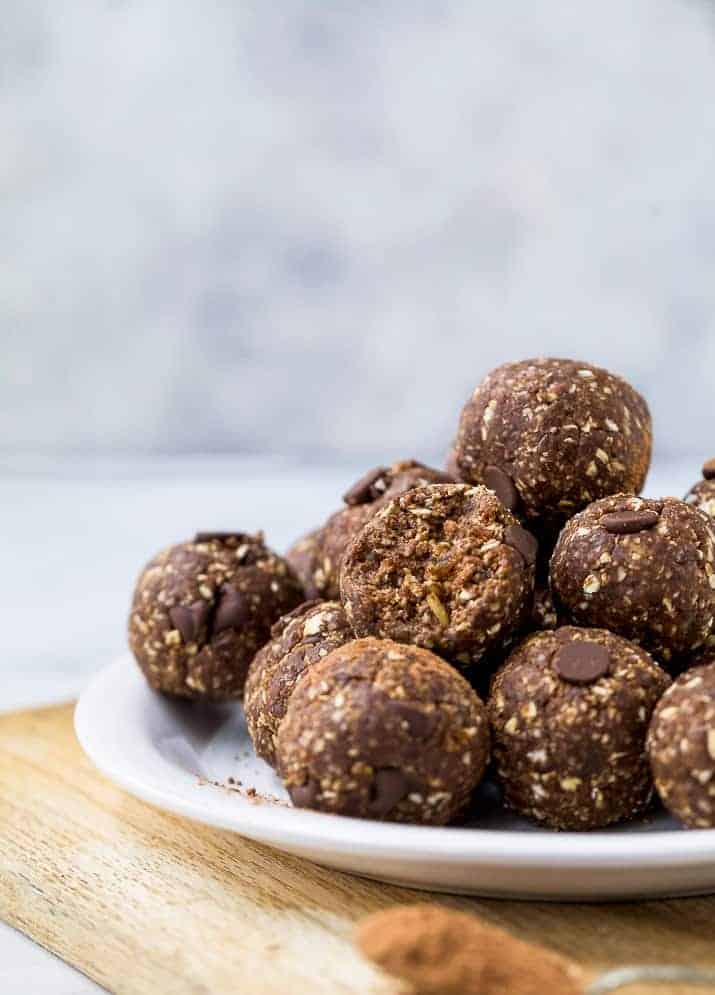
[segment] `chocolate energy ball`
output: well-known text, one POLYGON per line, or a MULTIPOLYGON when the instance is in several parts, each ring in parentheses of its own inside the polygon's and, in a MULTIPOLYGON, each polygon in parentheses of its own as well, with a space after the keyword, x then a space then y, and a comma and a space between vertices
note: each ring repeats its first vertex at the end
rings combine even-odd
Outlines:
POLYGON ((249 668, 244 694, 244 710, 249 733, 258 756, 275 766, 275 742, 278 728, 285 714, 288 702, 298 680, 305 670, 326 656, 329 652, 354 638, 340 602, 307 602, 279 620, 271 629, 271 639, 255 656, 249 668))
POLYGON ((288 552, 287 559, 303 583, 308 598, 338 599, 340 570, 344 553, 351 540, 374 513, 395 497, 415 487, 438 482, 451 482, 453 478, 445 472, 427 467, 413 459, 394 462, 390 467, 379 466, 365 473, 343 496, 345 506, 330 516, 325 524, 296 542, 288 552))
POLYGON ((647 807, 654 791, 644 743, 653 707, 670 682, 668 676, 643 649, 605 630, 564 627, 531 635, 513 653, 494 677, 487 706, 492 727, 495 767, 508 805, 519 813, 553 828, 579 830, 598 828, 635 817, 647 807))
POLYGON ((476 663, 489 652, 503 646, 529 615, 533 590, 537 540, 523 528, 489 489, 462 484, 436 484, 417 488, 393 500, 369 520, 347 550, 341 576, 341 596, 350 622, 357 636, 373 635, 428 648, 464 666, 476 663))
POLYGON ((563 521, 597 498, 620 492, 638 492, 644 483, 651 456, 651 419, 646 401, 624 380, 598 367, 565 359, 543 358, 505 364, 490 373, 463 407, 456 445, 456 460, 461 480, 484 484, 494 490, 510 510, 528 519, 563 521))
POLYGON ((712 627, 715 610, 715 530, 706 516, 685 502, 672 498, 656 500, 617 494, 594 503, 569 521, 561 534, 551 561, 551 588, 558 602, 573 621, 581 625, 601 626, 641 644, 663 662, 691 652, 706 641, 712 627))
POLYGON ((324 528, 319 528, 310 532, 295 542, 286 555, 286 560, 300 580, 304 590, 305 596, 308 600, 318 600, 327 596, 330 580, 330 576, 324 567, 322 545, 324 528))
POLYGON ((652 717, 647 743, 649 757, 657 791, 667 809, 689 828, 715 828, 715 657, 711 657, 710 662, 694 668, 681 675, 665 693, 658 704, 652 717))
POLYGON ((701 510, 711 518, 715 518, 715 459, 711 459, 704 464, 702 470, 702 479, 689 490, 684 499, 687 503, 701 510))
POLYGON ((456 817, 465 807, 486 766, 490 747, 485 707, 466 681, 448 664, 424 649, 368 638, 347 643, 307 669, 296 686, 277 735, 278 767, 295 805, 339 814, 390 821, 442 825, 456 817))
POLYGON ((198 533, 195 539, 163 550, 145 567, 136 584, 129 619, 129 645, 148 682, 154 689, 183 697, 221 701, 241 697, 247 670, 255 652, 268 640, 273 622, 305 599, 299 582, 287 563, 265 546, 262 534, 222 533, 198 533))

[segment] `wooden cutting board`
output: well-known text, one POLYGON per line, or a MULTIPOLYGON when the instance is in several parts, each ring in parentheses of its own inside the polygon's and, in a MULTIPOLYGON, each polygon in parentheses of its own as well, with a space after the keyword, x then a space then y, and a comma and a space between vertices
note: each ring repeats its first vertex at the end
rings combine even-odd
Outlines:
POLYGON ((351 926, 364 914, 398 902, 434 900, 476 912, 526 938, 538 940, 576 959, 590 972, 608 966, 647 961, 715 966, 715 898, 704 898, 615 905, 558 905, 434 896, 362 880, 280 854, 227 832, 214 830, 168 815, 130 797, 97 773, 79 748, 72 729, 72 705, 0 715, 0 916, 113 992, 149 995, 316 995, 396 993, 400 988, 365 964, 350 943, 351 926))

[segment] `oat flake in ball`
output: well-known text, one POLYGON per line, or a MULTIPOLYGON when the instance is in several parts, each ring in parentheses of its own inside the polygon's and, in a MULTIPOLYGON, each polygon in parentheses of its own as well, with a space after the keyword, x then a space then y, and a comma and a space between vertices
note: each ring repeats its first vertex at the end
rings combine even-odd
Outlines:
POLYGON ((262 534, 220 533, 198 533, 194 540, 164 549, 145 567, 136 584, 129 619, 129 646, 151 687, 181 697, 219 700, 240 698, 248 667, 256 651, 267 641, 273 622, 304 600, 302 588, 288 564, 265 546, 262 534))
POLYGON ((329 652, 354 638, 341 603, 328 601, 307 602, 279 620, 272 628, 270 641, 256 654, 249 668, 244 694, 244 709, 248 730, 258 756, 275 766, 275 740, 289 700, 297 682, 306 669, 325 657, 329 652))
POLYGON ((660 661, 668 662, 695 650, 704 643, 712 629, 715 612, 715 530, 705 515, 684 502, 671 497, 658 500, 619 495, 595 502, 566 523, 551 559, 551 586, 558 604, 576 624, 604 627, 644 646, 660 661))
POLYGON ((462 484, 436 484, 417 488, 391 501, 369 520, 350 545, 344 559, 341 577, 341 596, 350 622, 357 636, 372 635, 428 648, 461 665, 476 664, 489 651, 503 646, 526 620, 531 608, 537 545, 534 537, 521 526, 489 489, 462 484))
POLYGON ((510 510, 529 519, 563 521, 597 498, 624 491, 638 492, 644 483, 651 456, 651 419, 646 401, 626 381, 598 367, 565 359, 543 358, 505 364, 490 373, 474 392, 463 408, 455 450, 456 462, 460 479, 493 488, 510 510))
POLYGON ((631 819, 646 809, 654 791, 644 744, 653 707, 670 682, 668 676, 643 649, 605 630, 566 627, 534 634, 517 647, 493 679, 487 706, 492 727, 494 763, 508 805, 520 814, 556 829, 587 830, 631 819))
POLYGON ((467 682, 451 666, 424 649, 371 638, 346 643, 306 670, 292 694, 277 736, 278 767, 295 805, 327 812, 388 821, 442 825, 454 819, 465 808, 486 767, 489 749, 489 732, 484 706, 467 682))
POLYGON ((715 828, 715 659, 711 656, 710 661, 683 673, 665 693, 658 704, 653 715, 648 736, 648 752, 657 791, 666 808, 689 828, 715 828))
POLYGON ((451 482, 452 478, 447 473, 428 467, 412 459, 395 462, 389 467, 380 466, 370 470, 351 486, 343 497, 345 506, 330 516, 324 525, 297 541, 287 553, 287 558, 303 584, 308 598, 339 599, 339 577, 343 556, 351 540, 377 511, 395 497, 415 487, 438 482, 451 482))

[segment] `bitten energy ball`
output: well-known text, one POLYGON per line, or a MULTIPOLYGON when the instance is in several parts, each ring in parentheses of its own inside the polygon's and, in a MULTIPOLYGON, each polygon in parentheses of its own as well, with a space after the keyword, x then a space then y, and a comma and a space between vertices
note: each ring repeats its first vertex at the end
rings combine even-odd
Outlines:
POLYGON ((657 790, 663 802, 670 812, 690 828, 715 828, 715 663, 711 657, 711 662, 694 668, 681 675, 662 697, 653 714, 648 737, 648 752, 657 790))
POLYGON ((297 681, 306 669, 325 657, 329 652, 354 638, 340 602, 312 602, 305 603, 275 623, 271 632, 271 639, 255 656, 248 672, 244 694, 244 710, 249 732, 257 755, 275 767, 275 742, 278 729, 297 681))
POLYGON ((684 498, 687 503, 701 510, 711 518, 715 518, 715 459, 711 459, 704 464, 702 470, 703 479, 696 483, 688 492, 684 498))
POLYGON ((345 506, 331 516, 323 526, 297 541, 287 554, 287 558, 304 585, 307 598, 339 599, 339 576, 344 553, 349 543, 370 517, 393 498, 415 487, 438 482, 451 482, 452 478, 442 471, 429 468, 414 460, 403 460, 386 467, 380 466, 367 472, 342 496, 345 506))
POLYGON ((669 683, 669 678, 643 649, 605 630, 564 627, 532 635, 512 653, 494 678, 487 707, 492 725, 495 767, 508 805, 519 813, 554 828, 577 830, 597 828, 636 817, 650 803, 653 787, 644 744, 653 707, 669 683))
POLYGON ((287 563, 265 546, 262 536, 237 533, 198 533, 194 540, 168 548, 157 555, 141 573, 135 589, 129 619, 129 645, 152 688, 181 697, 225 700, 241 697, 248 667, 256 651, 265 643, 275 620, 301 602, 304 597, 300 584, 287 563))
POLYGON ((429 648, 453 661, 466 665, 476 663, 490 650, 500 648, 525 621, 531 608, 537 543, 489 489, 461 484, 437 484, 414 489, 392 501, 373 516, 347 549, 341 576, 341 595, 350 622, 357 636, 373 635, 429 648))
POLYGON ((505 364, 492 372, 476 389, 462 411, 455 452, 460 479, 492 488, 510 510, 526 518, 563 521, 597 498, 620 492, 638 492, 644 483, 651 456, 651 419, 646 402, 627 382, 598 367, 569 360, 545 358, 505 364))
POLYGON ((368 638, 347 643, 307 669, 294 690, 278 734, 277 754, 280 772, 295 805, 358 817, 409 823, 446 824, 463 810, 483 774, 488 759, 489 735, 484 705, 466 682, 451 666, 424 649, 368 638))
POLYGON ((644 646, 660 660, 667 661, 691 652, 705 642, 712 628, 715 609, 715 531, 705 515, 675 497, 656 500, 619 495, 595 502, 568 522, 561 534, 551 561, 551 584, 554 595, 573 621, 579 624, 605 627, 644 646))

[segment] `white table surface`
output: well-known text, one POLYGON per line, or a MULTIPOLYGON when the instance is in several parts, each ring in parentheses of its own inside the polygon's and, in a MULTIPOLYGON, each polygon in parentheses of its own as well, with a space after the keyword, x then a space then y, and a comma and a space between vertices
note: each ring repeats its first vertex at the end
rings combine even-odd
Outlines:
MULTIPOLYGON (((250 459, 196 460, 134 464, 91 464, 41 467, 17 461, 0 469, 3 512, 0 528, 5 569, 0 574, 0 601, 6 623, 0 632, 0 711, 73 699, 92 673, 124 649, 127 605, 134 580, 143 563, 162 546, 188 537, 198 530, 237 528, 248 531, 264 528, 268 543, 280 551, 337 507, 340 493, 361 473, 361 468, 281 467, 250 459)), ((81 995, 102 989, 14 930, 0 923, 0 991, 5 995, 81 995)), ((682 494, 698 475, 698 465, 662 465, 652 473, 645 491, 650 494, 682 494)))

